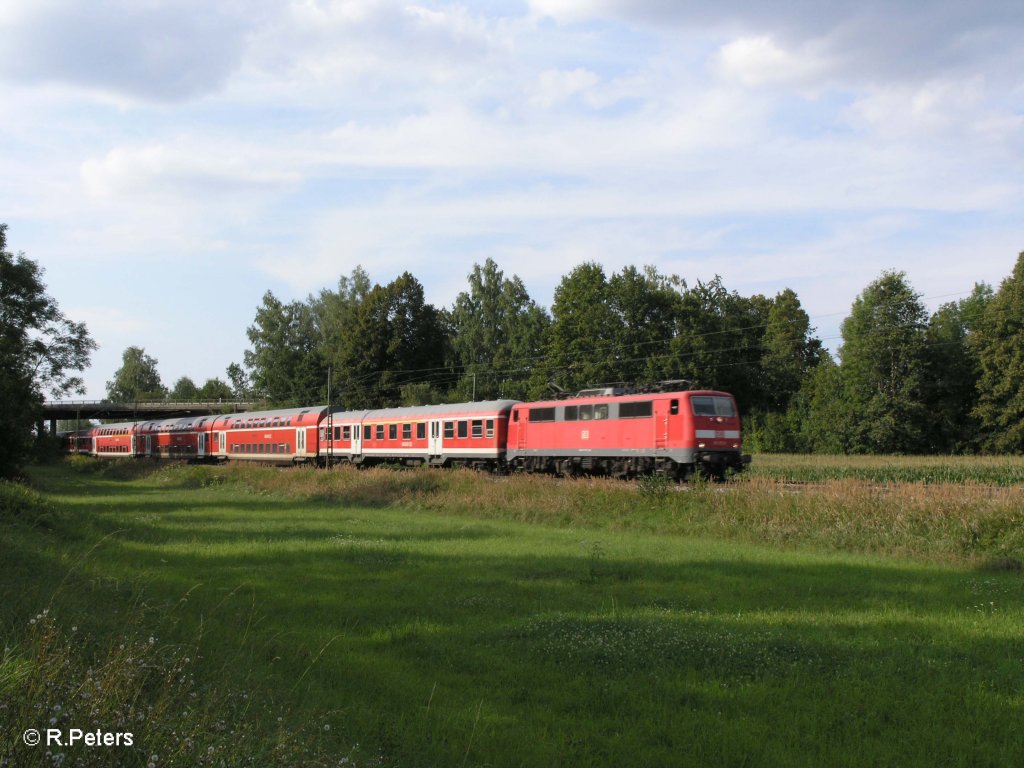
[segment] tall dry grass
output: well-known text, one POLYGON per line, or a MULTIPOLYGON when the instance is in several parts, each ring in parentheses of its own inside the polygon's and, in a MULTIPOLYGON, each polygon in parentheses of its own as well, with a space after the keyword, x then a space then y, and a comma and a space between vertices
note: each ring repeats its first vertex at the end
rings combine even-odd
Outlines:
POLYGON ((558 526, 636 530, 675 535, 698 535, 791 547, 810 547, 1017 569, 1024 556, 1024 490, 1019 486, 997 486, 974 483, 881 483, 849 477, 798 485, 770 477, 752 477, 737 483, 676 485, 654 481, 631 483, 602 479, 565 480, 531 475, 493 476, 471 471, 403 470, 342 468, 330 471, 243 466, 203 467, 177 466, 162 470, 164 482, 194 487, 229 483, 251 494, 276 494, 346 507, 393 507, 558 526))

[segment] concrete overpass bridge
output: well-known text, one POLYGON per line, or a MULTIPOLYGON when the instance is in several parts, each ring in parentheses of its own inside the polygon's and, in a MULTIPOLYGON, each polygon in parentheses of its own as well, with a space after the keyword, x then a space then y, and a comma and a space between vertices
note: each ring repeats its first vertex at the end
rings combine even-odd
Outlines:
MULTIPOLYGON (((85 424, 94 419, 115 419, 119 421, 139 421, 180 417, 195 415, 209 415, 225 413, 238 413, 252 410, 263 404, 233 400, 199 401, 141 401, 126 403, 115 403, 102 401, 71 400, 45 403, 43 407, 43 420, 49 422, 49 434, 56 434, 57 420, 78 420, 85 424)), ((38 425, 40 435, 43 431, 43 422, 38 425)))

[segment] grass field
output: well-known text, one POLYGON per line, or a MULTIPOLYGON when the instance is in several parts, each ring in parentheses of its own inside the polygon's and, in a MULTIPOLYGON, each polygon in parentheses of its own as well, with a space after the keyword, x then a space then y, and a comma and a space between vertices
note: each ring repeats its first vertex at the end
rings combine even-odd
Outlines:
POLYGON ((313 471, 78 463, 35 470, 35 492, 0 487, 3 661, 0 665, 0 761, 10 765, 390 765, 398 766, 1011 765, 1024 760, 1024 595, 1021 488, 1010 483, 942 482, 935 475, 904 484, 849 472, 813 477, 793 458, 735 483, 676 488, 660 483, 574 482, 525 477, 498 479, 466 472, 313 471), (45 728, 51 719, 60 726, 135 731, 133 748, 65 751, 61 759, 19 743, 24 728, 45 728))

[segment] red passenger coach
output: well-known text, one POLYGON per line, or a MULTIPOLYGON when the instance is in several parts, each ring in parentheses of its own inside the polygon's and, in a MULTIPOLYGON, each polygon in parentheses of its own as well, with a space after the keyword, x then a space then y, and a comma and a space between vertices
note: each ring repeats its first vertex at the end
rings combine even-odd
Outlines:
POLYGON ((319 452, 318 429, 328 410, 324 405, 315 407, 245 413, 214 417, 204 428, 210 457, 222 459, 279 463, 302 463, 316 460, 319 452))
POLYGON ((85 431, 89 444, 89 453, 94 456, 101 457, 128 457, 137 455, 135 435, 137 426, 133 421, 115 424, 107 424, 94 426, 85 431))
POLYGON ((205 441, 201 436, 204 423, 209 423, 211 416, 176 418, 145 422, 139 425, 137 432, 137 455, 149 456, 155 458, 180 458, 188 460, 203 458, 207 455, 205 441))
POLYGON ((447 405, 434 405, 351 412, 338 412, 331 414, 330 422, 321 421, 321 443, 322 461, 329 454, 334 459, 367 465, 394 462, 409 465, 499 467, 504 459, 509 413, 517 401, 499 400, 447 405))
POLYGON ((604 474, 621 477, 629 477, 656 472, 678 479, 686 479, 696 471, 710 477, 723 478, 728 469, 741 471, 750 460, 741 454, 740 420, 734 399, 729 393, 713 391, 686 391, 627 394, 613 389, 586 390, 574 398, 544 402, 521 403, 512 410, 508 441, 507 460, 511 467, 562 474, 604 474))

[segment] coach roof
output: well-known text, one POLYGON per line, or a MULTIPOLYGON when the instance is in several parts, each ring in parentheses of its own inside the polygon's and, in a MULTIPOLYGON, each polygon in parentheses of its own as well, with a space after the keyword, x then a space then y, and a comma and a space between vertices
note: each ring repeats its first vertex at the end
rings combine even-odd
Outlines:
POLYGON ((502 413, 506 414, 520 401, 512 400, 487 401, 452 404, 416 406, 353 412, 334 412, 331 419, 374 420, 391 420, 417 418, 438 418, 449 416, 502 413))

